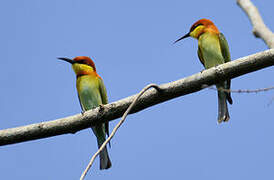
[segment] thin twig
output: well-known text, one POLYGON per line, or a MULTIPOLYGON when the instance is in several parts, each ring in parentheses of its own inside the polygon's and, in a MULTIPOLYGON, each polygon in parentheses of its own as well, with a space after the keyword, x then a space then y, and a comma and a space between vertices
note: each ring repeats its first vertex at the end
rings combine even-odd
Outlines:
POLYGON ((155 84, 150 84, 148 85, 139 92, 141 93, 138 94, 130 105, 125 112, 122 117, 118 124, 116 125, 110 135, 101 146, 98 150, 92 157, 84 172, 82 174, 80 178, 80 180, 82 180, 84 179, 86 175, 93 163, 95 159, 99 154, 105 147, 113 137, 114 136, 116 132, 125 120, 127 116, 134 106, 139 98, 143 95, 143 93, 147 91, 149 89, 153 87, 159 91, 161 90, 159 86, 155 84))
POLYGON ((266 43, 269 48, 274 48, 274 35, 270 30, 264 23, 262 18, 258 10, 253 4, 250 0, 237 0, 237 3, 243 10, 247 15, 249 18, 253 26, 253 33, 255 36, 256 37, 260 38, 266 43))
POLYGON ((217 88, 213 86, 208 87, 207 85, 207 87, 205 86, 202 87, 214 90, 220 90, 225 92, 238 93, 256 93, 263 92, 267 91, 272 90, 274 89, 274 85, 273 87, 264 88, 254 89, 244 89, 234 90, 221 88, 217 88))

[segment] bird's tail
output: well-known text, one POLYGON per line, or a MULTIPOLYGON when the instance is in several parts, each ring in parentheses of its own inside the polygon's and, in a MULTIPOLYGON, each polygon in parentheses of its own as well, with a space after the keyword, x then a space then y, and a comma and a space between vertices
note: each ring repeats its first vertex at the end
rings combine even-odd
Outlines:
MULTIPOLYGON (((101 151, 99 155, 100 161, 100 168, 101 170, 110 168, 111 166, 111 162, 108 154, 107 147, 106 145, 105 148, 101 151)), ((103 129, 104 129, 104 126, 100 125, 98 126, 96 126, 92 127, 92 129, 95 134, 97 138, 98 148, 100 148, 102 144, 103 144, 106 139, 106 135, 103 129)))
MULTIPOLYGON (((110 168, 111 166, 111 162, 108 154, 107 147, 107 146, 100 152, 99 156, 100 160, 100 168, 101 170, 110 168)), ((104 141, 103 142, 99 142, 100 140, 98 139, 98 148, 100 148, 104 141)))
MULTIPOLYGON (((218 117, 218 123, 225 122, 229 121, 230 118, 227 105, 227 99, 230 102, 232 102, 232 100, 230 95, 231 94, 222 90, 218 90, 218 117)), ((221 88, 219 89, 224 89, 224 83, 220 84, 218 84, 217 87, 218 89, 221 88)))

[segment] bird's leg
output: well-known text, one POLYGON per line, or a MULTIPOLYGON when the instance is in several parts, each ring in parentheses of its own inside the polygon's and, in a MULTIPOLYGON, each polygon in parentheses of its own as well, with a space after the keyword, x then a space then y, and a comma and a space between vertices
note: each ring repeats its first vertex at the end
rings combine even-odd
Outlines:
POLYGON ((82 117, 84 115, 85 111, 83 110, 81 111, 82 117))

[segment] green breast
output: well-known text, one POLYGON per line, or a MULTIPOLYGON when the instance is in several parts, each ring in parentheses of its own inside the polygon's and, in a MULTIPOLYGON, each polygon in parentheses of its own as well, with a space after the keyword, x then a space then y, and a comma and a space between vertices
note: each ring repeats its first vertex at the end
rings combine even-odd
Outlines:
POLYGON ((80 102, 82 107, 84 111, 98 107, 101 103, 102 105, 102 100, 101 95, 99 90, 99 86, 98 79, 88 75, 84 75, 77 78, 77 89, 80 102))
POLYGON ((216 35, 208 32, 203 34, 202 34, 199 39, 198 43, 199 49, 200 47, 202 57, 204 61, 204 65, 206 69, 216 66, 220 64, 224 63, 224 59, 222 55, 221 48, 220 49, 219 37, 216 35))

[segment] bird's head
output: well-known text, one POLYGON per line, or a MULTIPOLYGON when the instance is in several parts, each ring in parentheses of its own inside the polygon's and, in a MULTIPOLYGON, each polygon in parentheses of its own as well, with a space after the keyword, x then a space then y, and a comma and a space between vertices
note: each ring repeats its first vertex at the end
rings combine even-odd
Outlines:
POLYGON ((89 57, 85 56, 78 56, 73 59, 65 58, 59 58, 57 59, 63 60, 72 64, 72 67, 76 74, 77 75, 83 75, 87 74, 96 73, 96 69, 95 64, 89 57))
POLYGON ((174 42, 175 43, 183 39, 188 37, 192 37, 198 39, 199 39, 200 35, 201 35, 206 32, 219 33, 219 31, 212 21, 208 19, 200 19, 192 25, 189 32, 185 35, 174 42))

